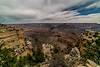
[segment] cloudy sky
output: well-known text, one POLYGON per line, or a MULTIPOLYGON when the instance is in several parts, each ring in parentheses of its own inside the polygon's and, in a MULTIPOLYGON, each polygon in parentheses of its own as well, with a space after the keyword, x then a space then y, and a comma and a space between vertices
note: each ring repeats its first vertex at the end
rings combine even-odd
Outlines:
POLYGON ((46 22, 44 23, 53 22, 57 22, 55 23, 59 22, 74 23, 100 23, 100 0, 0 0, 0 23, 39 23, 37 22, 41 23, 46 22))

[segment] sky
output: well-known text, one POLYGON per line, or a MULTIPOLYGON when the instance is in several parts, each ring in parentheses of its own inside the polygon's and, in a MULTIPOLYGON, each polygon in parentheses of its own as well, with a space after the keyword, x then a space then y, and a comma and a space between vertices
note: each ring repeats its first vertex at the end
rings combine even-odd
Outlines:
POLYGON ((100 23, 100 0, 0 0, 0 23, 5 23, 3 24, 8 23, 8 24, 10 23, 14 24, 19 23, 54 23, 52 22, 57 23, 100 23))

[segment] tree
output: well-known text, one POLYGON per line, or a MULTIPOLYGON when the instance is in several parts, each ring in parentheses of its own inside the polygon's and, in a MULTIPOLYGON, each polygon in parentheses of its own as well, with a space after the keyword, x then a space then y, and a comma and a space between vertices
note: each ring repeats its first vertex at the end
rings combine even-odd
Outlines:
POLYGON ((13 51, 12 49, 5 49, 7 48, 0 50, 0 66, 3 67, 1 66, 5 67, 9 66, 8 67, 14 66, 12 65, 15 64, 16 60, 14 56, 13 51))
POLYGON ((33 54, 33 59, 34 57, 33 61, 36 63, 40 63, 45 61, 44 55, 41 50, 36 50, 38 51, 34 51, 33 54))
MULTIPOLYGON (((100 33, 99 32, 92 32, 93 33, 89 32, 89 33, 94 34, 94 35, 93 34, 91 39, 92 39, 92 41, 89 40, 87 40, 87 42, 84 45, 86 45, 84 46, 86 48, 85 53, 82 55, 84 59, 85 58, 85 59, 89 59, 95 62, 100 65, 100 33), (93 39, 92 38, 93 38, 93 39)), ((87 36, 88 37, 88 36, 87 36)))

